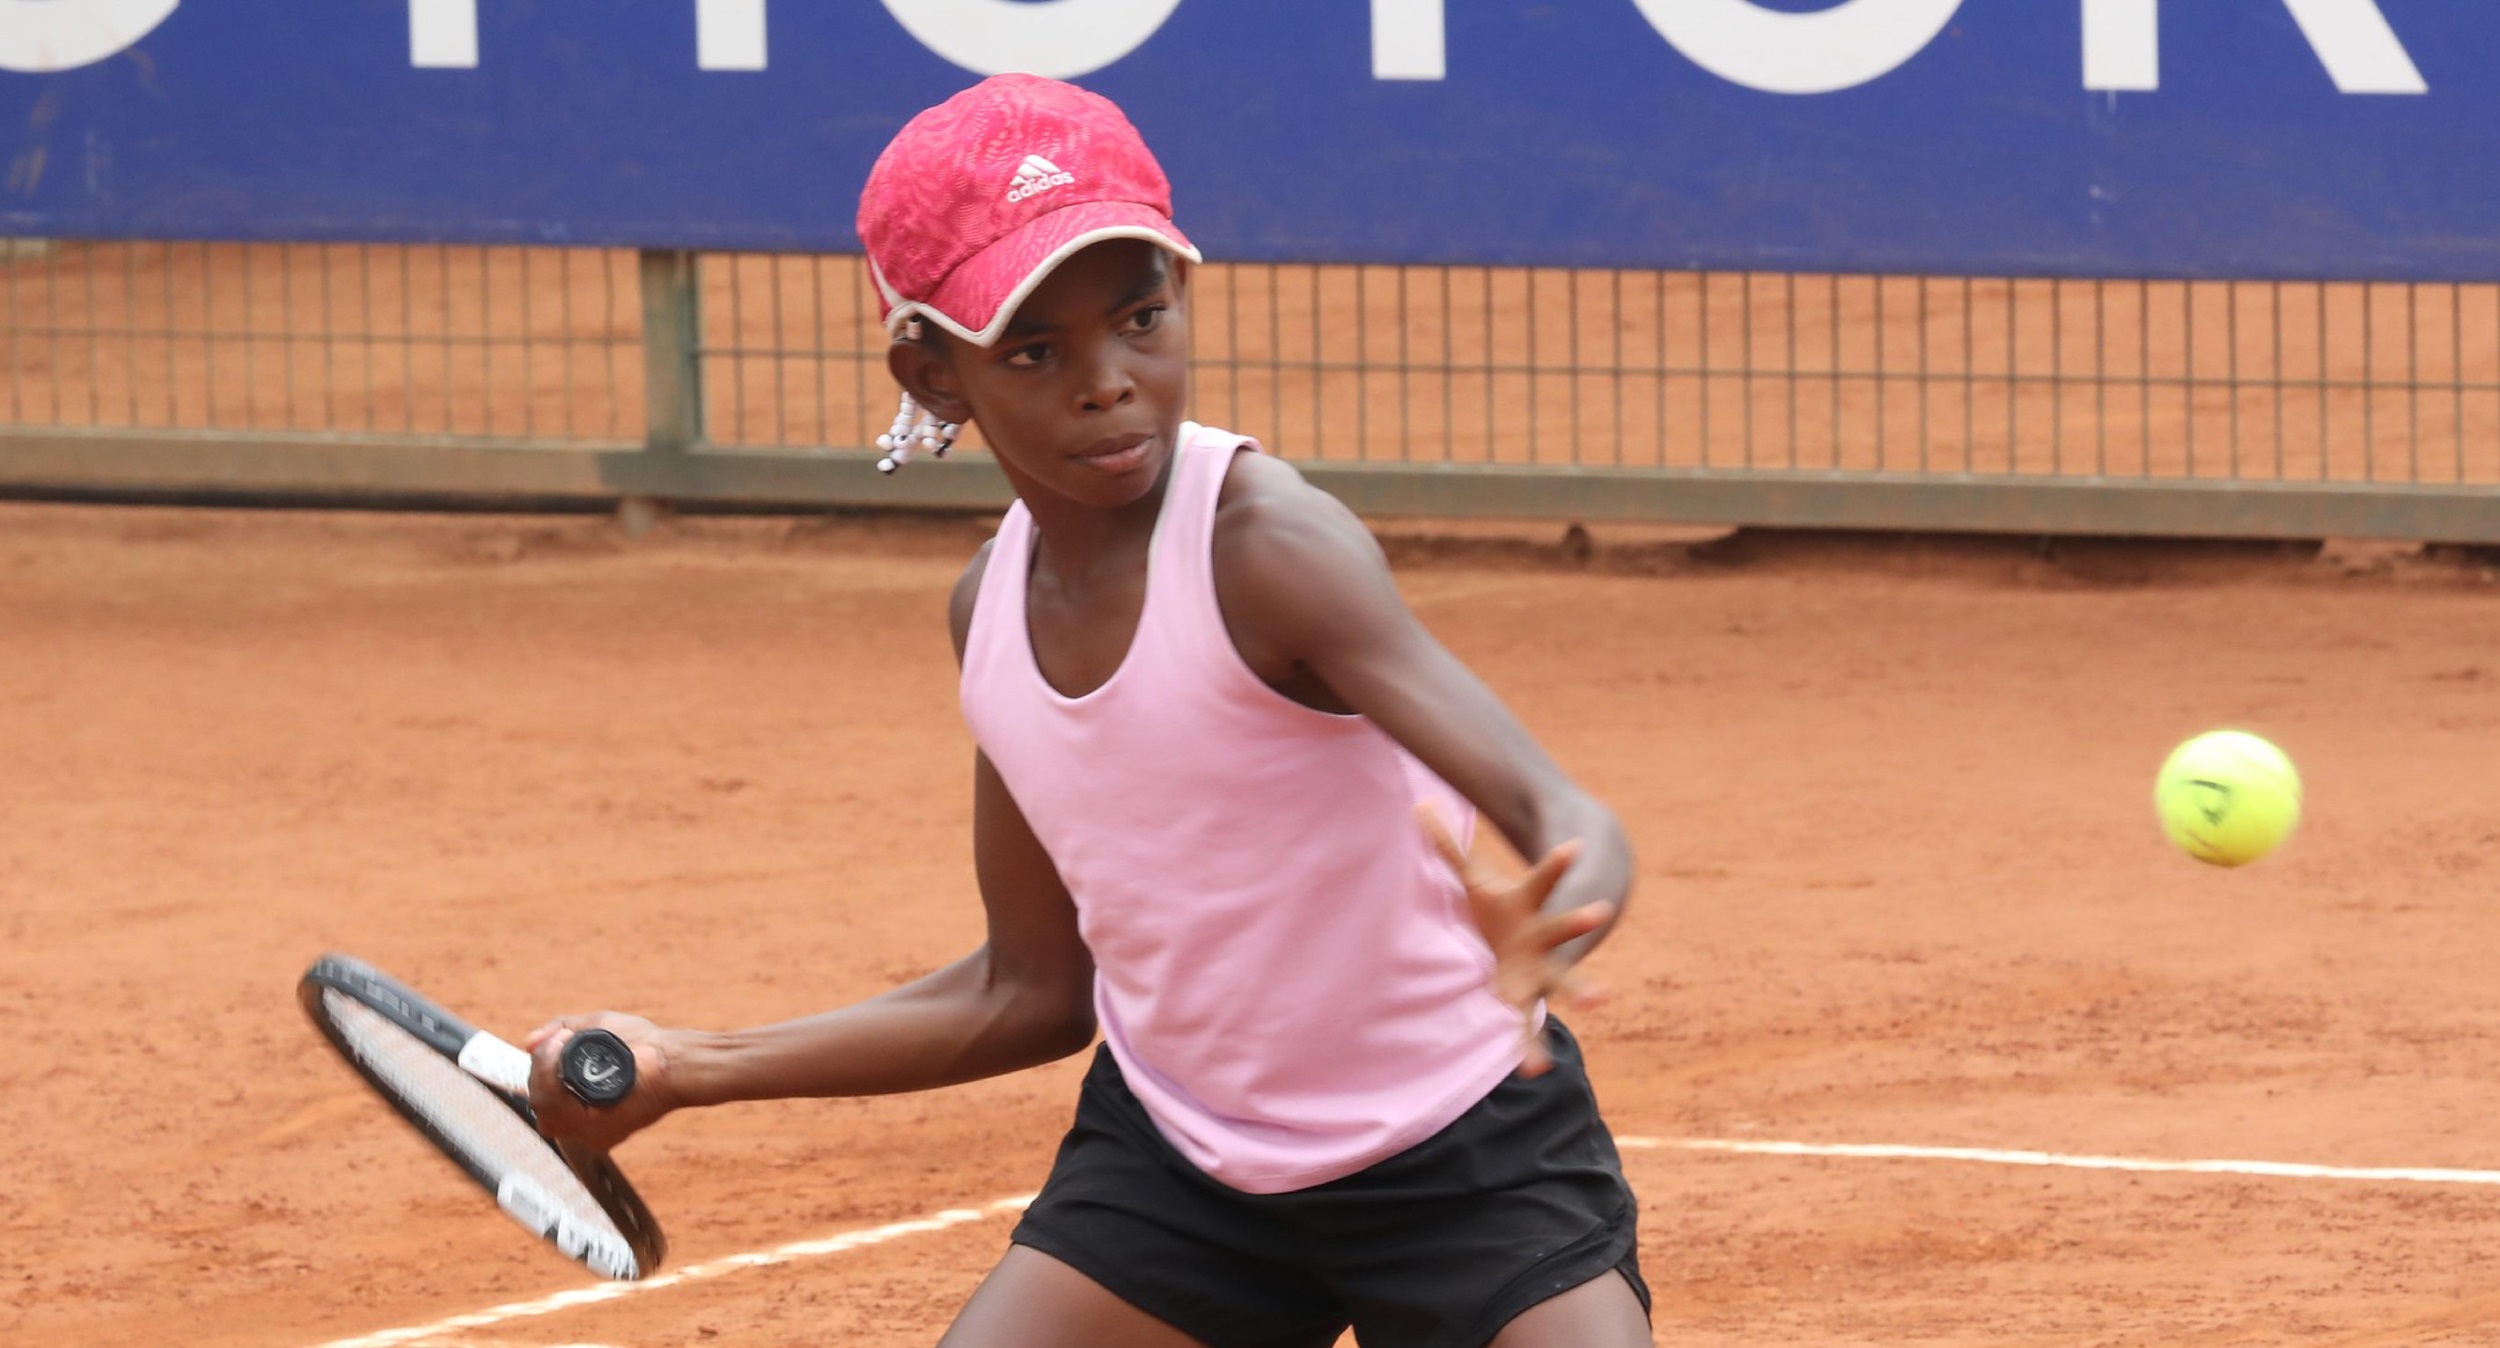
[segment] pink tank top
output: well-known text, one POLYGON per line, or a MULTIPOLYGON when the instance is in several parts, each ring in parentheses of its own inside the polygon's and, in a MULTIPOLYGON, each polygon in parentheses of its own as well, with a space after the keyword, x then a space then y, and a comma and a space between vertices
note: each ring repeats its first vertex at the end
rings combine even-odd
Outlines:
POLYGON ((1096 962, 1095 1002, 1104 1037, 1133 1092, 1173 1146, 1216 1180, 1248 1193, 1284 1192, 1342 1177, 1427 1138, 1466 1111, 1516 1066, 1519 1018, 1485 988, 1493 959, 1466 912, 1462 889, 1422 838, 1412 812, 1429 798, 1457 828, 1473 824, 1466 803, 1368 719, 1313 711, 1268 688, 1238 657, 1219 611, 1210 558, 1216 501, 1237 450, 1258 448, 1239 436, 1186 423, 1151 545, 1146 601, 1130 648, 1110 680, 1084 697, 1067 698, 1046 683, 1031 652, 1025 602, 1035 526, 1021 502, 1001 522, 976 602, 961 679, 961 704, 977 742, 999 772, 1073 895, 1082 935, 1096 962))

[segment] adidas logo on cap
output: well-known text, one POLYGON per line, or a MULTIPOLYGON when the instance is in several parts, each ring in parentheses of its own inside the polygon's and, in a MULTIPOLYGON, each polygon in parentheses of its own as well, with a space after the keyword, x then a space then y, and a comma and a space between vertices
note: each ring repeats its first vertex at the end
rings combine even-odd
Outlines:
POLYGON ((1060 169, 1048 160, 1036 154, 1028 154, 1019 167, 1006 199, 1010 203, 1017 203, 1057 187, 1075 183, 1074 175, 1060 169))

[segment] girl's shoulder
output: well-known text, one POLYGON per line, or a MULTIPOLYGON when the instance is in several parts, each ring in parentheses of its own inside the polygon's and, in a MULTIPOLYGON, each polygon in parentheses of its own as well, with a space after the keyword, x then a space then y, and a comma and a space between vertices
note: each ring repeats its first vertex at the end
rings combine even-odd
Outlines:
POLYGON ((1214 580, 1222 607, 1240 634, 1241 620, 1256 628, 1275 620, 1296 628, 1321 619, 1324 614, 1382 592, 1392 593, 1385 554, 1363 521, 1338 499, 1314 485, 1289 463, 1260 453, 1236 454, 1217 500, 1210 550, 1214 580))
POLYGON ((1303 478, 1303 470, 1252 447, 1236 453, 1225 471, 1225 484, 1215 495, 1215 549, 1233 543, 1256 543, 1270 533, 1297 528, 1344 528, 1348 524, 1370 539, 1370 532, 1343 503, 1303 478))

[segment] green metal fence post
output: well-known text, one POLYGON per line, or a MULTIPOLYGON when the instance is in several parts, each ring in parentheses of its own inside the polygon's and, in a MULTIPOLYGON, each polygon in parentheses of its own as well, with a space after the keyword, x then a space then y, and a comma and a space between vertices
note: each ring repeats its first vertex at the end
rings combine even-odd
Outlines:
MULTIPOLYGON (((702 393, 699 348, 701 334, 696 254, 682 250, 643 250, 638 257, 643 316, 647 424, 644 453, 652 458, 653 480, 666 480, 679 459, 700 445, 703 435, 702 393)), ((620 500, 618 516, 631 536, 645 533, 667 509, 665 498, 629 493, 620 500)))

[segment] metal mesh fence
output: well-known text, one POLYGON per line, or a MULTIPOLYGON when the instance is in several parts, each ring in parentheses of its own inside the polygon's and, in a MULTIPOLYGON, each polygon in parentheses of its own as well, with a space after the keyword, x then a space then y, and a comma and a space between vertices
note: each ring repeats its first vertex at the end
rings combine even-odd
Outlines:
POLYGON ((618 443, 642 439, 641 309, 632 251, 341 244, 50 242, 14 245, 0 262, 0 342, 7 423, 31 427, 383 433, 618 443))
MULTIPOLYGON (((2500 289, 2489 285, 2061 280, 1345 266, 1207 265, 1191 279, 1196 413, 1297 458, 1349 461, 2310 481, 2500 483, 2500 289)), ((873 293, 856 258, 728 255, 705 259, 703 360, 713 441, 733 445, 866 444, 892 416, 873 293)))
MULTIPOLYGON (((2488 285, 2121 281, 1210 264, 1191 278, 1197 415, 1320 461, 2023 475, 2037 478, 2500 484, 2500 288, 2488 285)), ((432 246, 75 242, 13 249, 0 258, 0 342, 6 422, 17 427, 358 433, 579 443, 637 443, 644 435, 643 311, 634 256, 626 251, 432 246)), ((884 428, 894 408, 872 290, 857 257, 725 254, 700 259, 698 364, 708 444, 723 448, 862 447, 884 428)))

